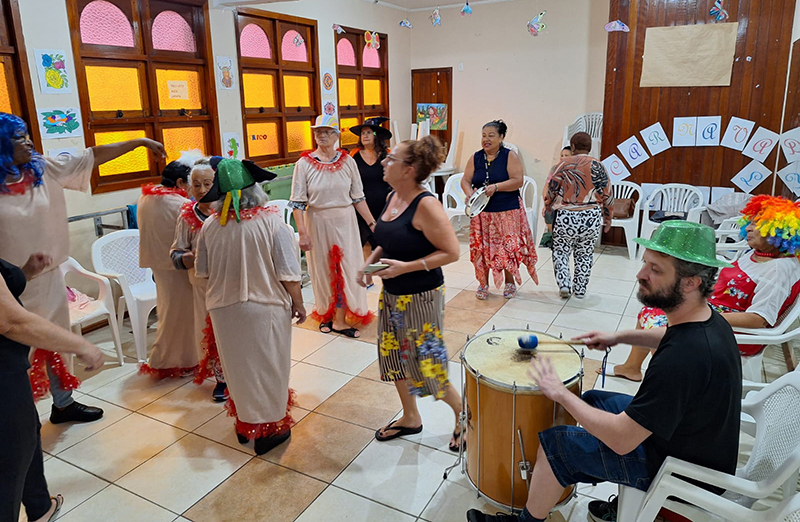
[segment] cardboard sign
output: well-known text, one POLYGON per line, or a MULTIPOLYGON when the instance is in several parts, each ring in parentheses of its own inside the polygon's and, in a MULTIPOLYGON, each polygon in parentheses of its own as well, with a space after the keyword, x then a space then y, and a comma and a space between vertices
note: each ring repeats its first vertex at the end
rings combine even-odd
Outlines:
POLYGON ((662 152, 671 148, 671 144, 660 122, 656 122, 656 123, 644 129, 640 133, 652 156, 654 156, 662 152))
POLYGON ((169 99, 174 99, 189 100, 189 96, 188 85, 186 81, 168 81, 167 83, 169 94, 169 99))

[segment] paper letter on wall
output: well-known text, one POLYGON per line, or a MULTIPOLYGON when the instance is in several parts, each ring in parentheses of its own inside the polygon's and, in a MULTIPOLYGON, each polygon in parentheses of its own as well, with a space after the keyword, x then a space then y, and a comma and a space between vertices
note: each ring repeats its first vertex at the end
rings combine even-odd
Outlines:
POLYGON ((654 156, 672 147, 660 122, 656 122, 656 123, 644 129, 640 133, 652 156, 654 156))
POLYGON ((778 143, 780 138, 778 134, 763 127, 759 127, 755 132, 743 151, 743 154, 760 162, 764 162, 774 148, 778 143))
POLYGON ((697 130, 697 117, 675 117, 673 125, 673 140, 672 145, 676 147, 690 147, 695 146, 697 130))
POLYGON ((780 140, 782 149, 788 163, 800 161, 800 127, 797 128, 784 132, 781 136, 780 140))
POLYGON ((631 136, 631 137, 618 146, 618 148, 632 169, 650 158, 642 145, 635 136, 631 136))
POLYGON ((731 182, 745 192, 749 193, 769 177, 771 173, 770 169, 769 169, 757 160, 754 160, 744 168, 731 179, 731 182))
POLYGON ((722 146, 736 150, 742 151, 747 143, 755 126, 755 122, 736 117, 732 117, 726 130, 721 143, 722 146))
POLYGON ((626 167, 620 158, 615 154, 613 154, 601 162, 603 165, 612 183, 612 184, 623 180, 631 175, 630 171, 626 167))
POLYGON ((796 196, 800 196, 800 162, 794 162, 778 172, 777 175, 784 183, 796 196))
POLYGON ((721 128, 721 116, 709 116, 705 117, 697 117, 697 127, 696 146, 719 146, 720 142, 721 128))

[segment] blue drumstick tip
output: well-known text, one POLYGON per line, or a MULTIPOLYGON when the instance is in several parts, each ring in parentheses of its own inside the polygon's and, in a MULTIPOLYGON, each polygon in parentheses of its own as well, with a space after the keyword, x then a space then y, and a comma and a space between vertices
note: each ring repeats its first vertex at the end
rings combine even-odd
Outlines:
POLYGON ((526 336, 519 336, 518 341, 519 347, 522 349, 531 351, 537 349, 539 341, 537 335, 528 335, 526 336))

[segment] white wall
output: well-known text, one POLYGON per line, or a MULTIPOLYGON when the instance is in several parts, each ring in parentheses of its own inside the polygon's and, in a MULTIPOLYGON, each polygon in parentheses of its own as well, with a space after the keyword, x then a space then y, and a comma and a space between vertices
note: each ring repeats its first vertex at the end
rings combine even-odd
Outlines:
POLYGON ((603 27, 608 18, 609 0, 540 0, 535 3, 524 1, 474 5, 472 17, 461 17, 458 9, 441 9, 442 25, 433 28, 427 11, 412 13, 413 31, 411 69, 453 67, 453 118, 460 121, 456 164, 462 169, 473 153, 480 149, 481 126, 498 117, 509 125, 507 140, 520 148, 527 173, 535 178, 540 187, 560 149, 564 126, 572 122, 581 113, 603 110, 604 81, 607 37, 603 27), (548 10, 543 20, 549 26, 535 38, 527 32, 527 22, 541 10, 548 10), (459 63, 463 63, 464 70, 459 72, 459 63))

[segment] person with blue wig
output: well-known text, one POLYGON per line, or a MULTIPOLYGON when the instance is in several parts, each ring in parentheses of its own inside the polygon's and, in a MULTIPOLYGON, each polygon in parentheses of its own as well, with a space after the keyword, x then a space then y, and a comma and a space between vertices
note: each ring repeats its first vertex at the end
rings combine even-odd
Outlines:
MULTIPOLYGON (((34 149, 25 121, 13 114, 0 113, 0 257, 16 265, 23 265, 32 253, 42 253, 52 257, 52 263, 37 277, 29 282, 20 298, 26 309, 62 327, 69 329, 70 323, 65 281, 59 267, 69 257, 69 232, 64 189, 86 191, 89 187, 93 169, 141 146, 146 147, 161 159, 166 155, 163 146, 154 140, 144 138, 106 145, 90 147, 76 155, 56 158, 45 157, 34 149)), ((46 395, 48 387, 54 397, 50 420, 54 424, 73 421, 87 422, 99 419, 104 414, 101 409, 74 402, 71 391, 81 383, 68 372, 62 359, 57 353, 58 347, 48 346, 46 350, 34 350, 30 376, 34 394, 37 399, 46 395)))

